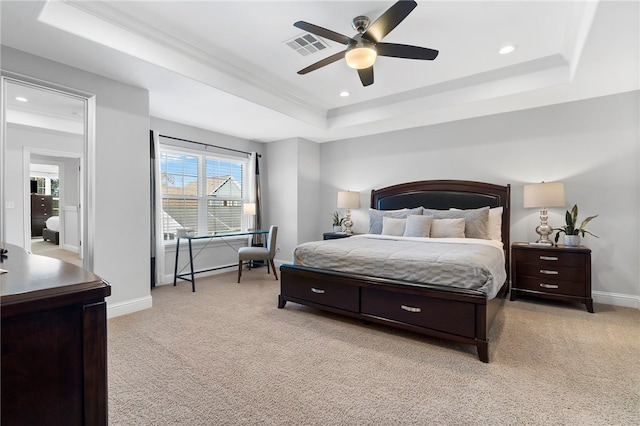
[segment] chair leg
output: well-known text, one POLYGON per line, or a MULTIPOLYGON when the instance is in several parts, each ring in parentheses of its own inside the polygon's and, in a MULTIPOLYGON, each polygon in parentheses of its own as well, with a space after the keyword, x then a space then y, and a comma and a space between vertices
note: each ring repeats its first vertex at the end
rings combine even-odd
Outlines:
POLYGON ((278 280, 278 278, 275 265, 273 259, 270 259, 269 262, 270 263, 276 280, 278 280))
POLYGON ((240 283, 240 281, 242 270, 242 261, 239 261, 238 268, 238 278, 237 282, 240 283))

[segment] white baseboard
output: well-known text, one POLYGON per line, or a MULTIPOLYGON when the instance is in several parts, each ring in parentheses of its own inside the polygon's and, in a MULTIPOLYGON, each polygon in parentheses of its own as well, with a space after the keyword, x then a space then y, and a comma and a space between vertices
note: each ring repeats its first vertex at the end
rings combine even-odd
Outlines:
POLYGON ((75 253, 79 253, 79 249, 77 246, 73 246, 68 244, 61 244, 60 247, 61 248, 65 250, 70 251, 75 253))
POLYGON ((152 307, 152 296, 147 296, 145 297, 131 300, 115 304, 111 304, 107 303, 107 318, 111 318, 132 313, 143 310, 148 309, 152 307))
POLYGON ((608 293, 602 292, 592 291, 592 295, 594 302, 599 303, 612 305, 616 306, 636 308, 636 309, 640 309, 640 297, 631 295, 612 293, 608 293))

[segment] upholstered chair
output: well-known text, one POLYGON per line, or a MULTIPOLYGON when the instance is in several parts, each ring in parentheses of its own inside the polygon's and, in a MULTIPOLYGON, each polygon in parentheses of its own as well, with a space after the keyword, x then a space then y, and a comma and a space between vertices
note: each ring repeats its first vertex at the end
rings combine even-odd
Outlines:
MULTIPOLYGON (((267 243, 266 247, 241 247, 238 252, 239 259, 238 268, 238 284, 240 281, 244 262, 248 261, 261 260, 268 261, 273 271, 276 280, 278 280, 277 272, 275 267, 274 260, 276 250, 277 226, 271 226, 267 238, 267 243)), ((269 272, 267 268, 267 273, 269 272)))

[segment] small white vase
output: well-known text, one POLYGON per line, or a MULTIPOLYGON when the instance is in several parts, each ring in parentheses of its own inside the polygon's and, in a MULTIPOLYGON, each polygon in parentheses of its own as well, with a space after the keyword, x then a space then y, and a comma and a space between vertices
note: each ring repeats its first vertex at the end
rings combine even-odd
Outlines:
POLYGON ((342 226, 340 225, 334 225, 333 228, 333 232, 336 233, 342 232, 342 226))
POLYGON ((576 247, 580 245, 580 235, 565 235, 564 238, 564 245, 570 247, 576 247))

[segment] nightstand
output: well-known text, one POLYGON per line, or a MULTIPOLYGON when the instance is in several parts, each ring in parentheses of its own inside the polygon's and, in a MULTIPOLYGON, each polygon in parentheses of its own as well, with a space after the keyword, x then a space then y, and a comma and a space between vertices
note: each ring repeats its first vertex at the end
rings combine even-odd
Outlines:
POLYGON ((511 247, 512 268, 511 266, 512 284, 510 300, 515 300, 518 294, 575 302, 584 303, 588 311, 594 313, 591 291, 591 250, 584 246, 575 247, 557 246, 543 247, 530 245, 526 243, 514 243, 511 247))
POLYGON ((352 235, 344 233, 326 232, 328 233, 323 233, 323 240, 337 239, 350 237, 352 235))

